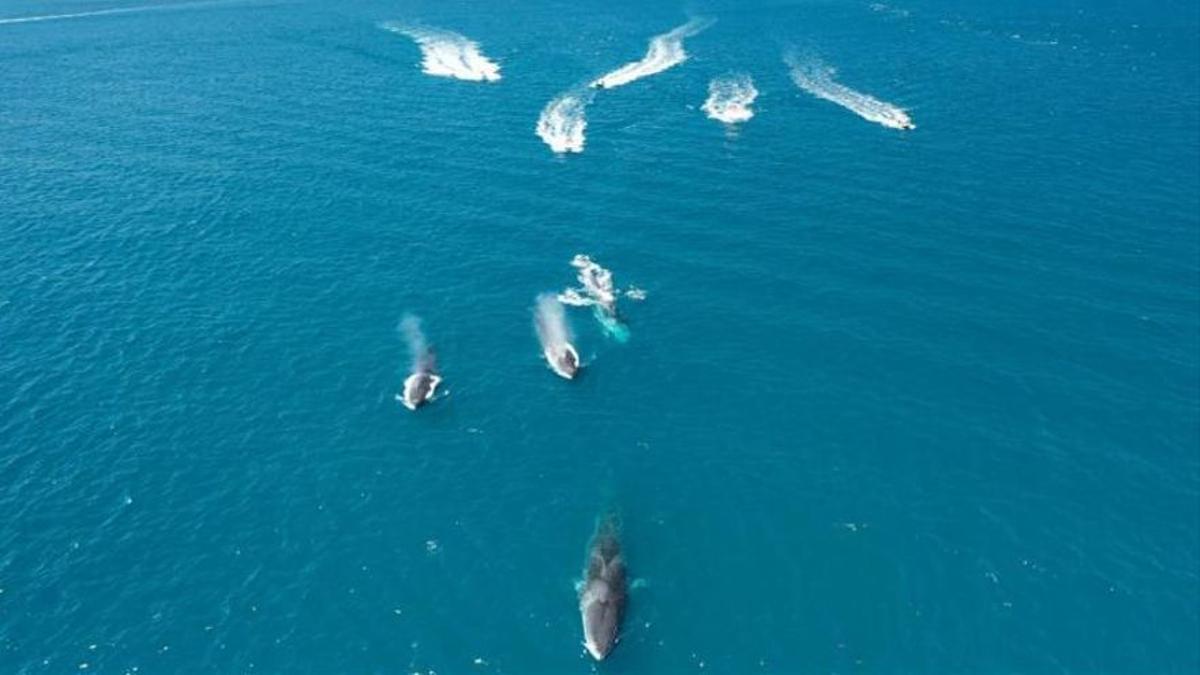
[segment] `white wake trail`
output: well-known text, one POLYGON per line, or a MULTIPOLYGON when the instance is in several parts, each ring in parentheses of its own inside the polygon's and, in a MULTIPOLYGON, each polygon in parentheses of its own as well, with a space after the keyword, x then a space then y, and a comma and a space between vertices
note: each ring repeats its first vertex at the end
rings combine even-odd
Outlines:
POLYGON ((750 76, 745 74, 732 74, 712 80, 709 85, 709 96, 701 107, 709 118, 728 124, 744 123, 755 115, 751 107, 759 94, 750 76))
POLYGON ((396 22, 387 22, 380 25, 383 29, 406 36, 414 40, 421 49, 423 57, 422 64, 423 72, 430 75, 479 82, 495 82, 501 79, 500 66, 482 53, 479 44, 460 34, 448 30, 407 25, 396 22))
POLYGON ((591 86, 597 88, 613 88, 625 85, 642 78, 662 72, 687 60, 688 56, 683 47, 683 39, 699 34, 714 22, 707 19, 693 19, 665 34, 654 36, 650 41, 647 53, 641 60, 629 63, 613 71, 594 81, 591 86))
POLYGON ((865 119, 893 129, 910 130, 917 128, 908 114, 901 108, 850 88, 833 80, 836 71, 817 59, 802 59, 793 53, 787 53, 784 58, 786 64, 790 67, 792 79, 798 87, 819 98, 838 104, 865 119))
POLYGON ((169 4, 147 5, 97 10, 84 12, 4 18, 0 18, 0 25, 4 25, 63 20, 112 15, 137 13, 201 7, 226 3, 213 1, 205 2, 190 2, 169 4))
POLYGON ((593 98, 592 92, 580 91, 571 91, 560 95, 548 103, 540 115, 536 128, 537 135, 556 153, 579 153, 583 152, 586 139, 585 132, 587 124, 586 115, 586 108, 593 98))

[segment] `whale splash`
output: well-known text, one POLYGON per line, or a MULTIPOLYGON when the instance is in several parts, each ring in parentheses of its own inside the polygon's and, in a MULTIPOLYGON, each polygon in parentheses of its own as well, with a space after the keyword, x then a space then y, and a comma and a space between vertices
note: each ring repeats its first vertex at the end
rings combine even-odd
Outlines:
POLYGON ((604 330, 606 334, 620 342, 626 342, 629 337, 629 328, 620 320, 617 310, 617 299, 622 296, 634 300, 643 300, 646 296, 645 291, 635 287, 631 287, 622 292, 616 289, 611 271, 598 264, 585 254, 577 254, 570 263, 577 271, 577 277, 580 287, 567 289, 558 295, 558 301, 566 305, 593 308, 593 314, 604 330))
POLYGON ((598 306, 611 313, 615 313, 616 294, 611 271, 601 266, 586 255, 578 254, 572 260, 570 264, 578 270, 577 279, 581 285, 581 289, 568 289, 558 296, 562 303, 577 306, 598 306))
POLYGON ((748 121, 755 115, 751 107, 759 93, 748 74, 732 74, 714 79, 709 84, 709 96, 701 107, 709 118, 727 124, 735 124, 748 121))
POLYGON ((404 35, 414 40, 420 48, 423 56, 422 64, 423 72, 429 75, 478 82, 495 82, 501 79, 500 66, 482 53, 477 43, 462 35, 448 30, 405 25, 397 22, 387 22, 380 25, 385 30, 404 35))
POLYGON ((410 314, 402 319, 399 326, 400 331, 406 341, 411 358, 410 375, 405 379, 403 392, 396 395, 396 399, 412 411, 432 400, 442 380, 436 373, 436 356, 422 329, 420 318, 410 314))
POLYGON ((572 336, 562 305, 553 294, 546 293, 538 296, 535 308, 534 326, 548 365, 555 373, 567 379, 573 379, 581 366, 578 353, 571 342, 572 336))
POLYGON ((892 104, 885 102, 836 82, 833 78, 836 73, 835 69, 814 58, 802 59, 793 52, 785 54, 784 61, 790 68, 792 81, 800 88, 814 96, 834 103, 847 109, 864 119, 890 128, 902 130, 911 130, 916 128, 908 114, 902 109, 892 104))
POLYGON ((586 139, 585 132, 587 124, 586 115, 586 107, 592 102, 593 94, 589 91, 569 91, 550 101, 543 110, 536 125, 536 134, 556 153, 579 153, 583 152, 586 139))
POLYGON ((608 73, 591 83, 591 87, 606 89, 615 88, 664 71, 686 61, 688 56, 683 46, 683 40, 696 35, 712 25, 713 21, 708 19, 693 19, 669 32, 651 38, 646 55, 640 60, 626 64, 608 73))

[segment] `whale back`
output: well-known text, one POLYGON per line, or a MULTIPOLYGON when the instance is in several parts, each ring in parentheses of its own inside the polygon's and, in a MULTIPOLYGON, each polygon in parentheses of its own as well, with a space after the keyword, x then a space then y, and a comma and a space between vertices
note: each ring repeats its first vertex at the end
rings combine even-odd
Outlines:
POLYGON ((578 363, 574 356, 574 352, 564 349, 560 353, 558 359, 560 368, 564 371, 573 375, 578 370, 578 363))
POLYGON ((614 525, 605 523, 594 537, 590 551, 585 582, 580 601, 585 640, 588 650, 598 659, 605 657, 616 641, 626 601, 626 571, 614 525))
POLYGON ((413 383, 409 390, 408 400, 413 403, 423 402, 428 394, 430 387, 430 379, 428 375, 424 373, 420 373, 413 378, 413 383))
POLYGON ((405 381, 403 395, 404 401, 409 407, 414 409, 422 405, 431 399, 440 381, 440 377, 430 372, 418 372, 409 376, 405 381))

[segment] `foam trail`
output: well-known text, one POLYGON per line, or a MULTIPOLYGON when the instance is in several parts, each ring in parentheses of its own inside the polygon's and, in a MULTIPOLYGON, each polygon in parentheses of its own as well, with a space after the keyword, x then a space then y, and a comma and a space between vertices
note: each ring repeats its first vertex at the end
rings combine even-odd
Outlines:
POLYGON ((586 139, 585 132, 587 124, 586 115, 586 108, 593 98, 591 91, 569 91, 550 101, 540 115, 536 128, 537 135, 556 153, 579 153, 583 152, 586 139))
POLYGON ((564 310, 562 305, 553 294, 545 293, 538 296, 535 311, 535 328, 544 353, 558 353, 571 342, 572 338, 570 330, 567 324, 564 310))
POLYGON ((639 61, 629 63, 592 82, 591 86, 597 88, 613 88, 625 85, 642 78, 659 73, 686 61, 688 56, 683 47, 683 39, 699 34, 714 22, 706 19, 692 19, 686 23, 664 34, 654 36, 650 41, 646 55, 639 61))
POLYGON ((588 255, 578 254, 571 260, 571 265, 578 270, 577 278, 590 302, 587 304, 595 304, 610 313, 615 313, 616 307, 616 297, 612 272, 592 260, 588 255))
POLYGON ((448 30, 410 26, 395 22, 387 22, 380 25, 383 29, 408 36, 418 44, 423 54, 422 64, 424 73, 435 76, 446 77, 469 81, 497 82, 501 79, 500 66, 482 53, 477 43, 462 35, 448 30))
POLYGON ((759 94, 750 76, 745 74, 733 74, 716 78, 709 83, 709 96, 701 107, 709 118, 728 124, 744 123, 754 116, 751 106, 759 94))
MULTIPOLYGON (((577 279, 581 288, 568 288, 558 295, 559 302, 563 304, 582 307, 589 306, 593 307, 593 314, 608 335, 623 343, 629 339, 629 329, 618 317, 616 304, 620 292, 615 287, 612 272, 592 260, 588 255, 578 254, 572 260, 570 264, 578 270, 577 279)), ((631 288, 622 294, 631 299, 640 300, 645 299, 645 291, 635 288, 631 288)))
POLYGON ((893 129, 910 130, 917 128, 908 114, 901 108, 850 88, 833 80, 836 70, 817 59, 800 59, 795 53, 787 53, 784 58, 786 64, 790 67, 792 79, 798 87, 819 98, 838 104, 865 119, 893 129))
POLYGON ((201 7, 223 3, 211 2, 198 2, 136 6, 132 7, 114 8, 84 12, 5 18, 0 18, 0 25, 40 22, 123 14, 201 7))
POLYGON ((421 327, 421 320, 416 316, 409 314, 404 316, 399 325, 400 330, 406 341, 412 359, 411 374, 432 373, 436 367, 436 358, 421 327))

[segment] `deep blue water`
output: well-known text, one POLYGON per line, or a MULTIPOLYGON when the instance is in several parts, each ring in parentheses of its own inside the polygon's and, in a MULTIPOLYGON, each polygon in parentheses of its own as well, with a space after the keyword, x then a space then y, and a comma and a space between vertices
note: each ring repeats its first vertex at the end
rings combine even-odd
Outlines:
MULTIPOLYGON (((0 25, 0 673, 733 673, 1190 673, 1200 668, 1200 20, 1195 3, 963 2, 916 0, 873 9, 866 2, 353 2, 214 4, 0 25), (622 305, 632 336, 626 345, 605 338, 586 310, 570 310, 586 375, 568 384, 544 368, 531 324, 534 295, 569 285, 571 255, 588 252, 649 298, 622 305), (643 55, 649 37, 683 23, 691 12, 717 22, 686 42, 688 62, 599 96, 589 108, 586 152, 557 158, 533 132, 540 110, 558 93, 643 55), (619 509, 634 589, 620 645, 599 668, 583 654, 574 586, 597 514, 619 509), (498 84, 425 76, 414 42, 378 28, 386 20, 419 22, 467 34, 504 68, 498 84), (788 48, 820 56, 845 84, 911 110, 917 131, 889 130, 795 88, 781 57, 788 48), (394 401, 409 361, 396 323, 417 312, 438 349, 447 396, 413 415, 394 401), (733 134, 699 112, 709 79, 733 70, 751 74, 760 93, 754 118, 733 134)), ((122 6, 105 2, 4 0, 0 18, 68 14, 122 6)))

